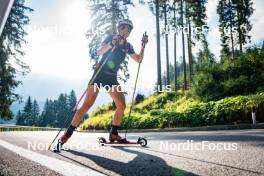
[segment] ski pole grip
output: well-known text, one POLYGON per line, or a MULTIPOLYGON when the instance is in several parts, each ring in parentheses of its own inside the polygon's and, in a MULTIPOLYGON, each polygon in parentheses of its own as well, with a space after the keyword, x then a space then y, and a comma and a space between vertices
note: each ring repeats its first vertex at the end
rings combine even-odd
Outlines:
POLYGON ((142 48, 145 48, 145 46, 148 41, 144 39, 146 39, 147 36, 148 38, 146 30, 143 34, 142 38, 141 42, 142 40, 142 48))

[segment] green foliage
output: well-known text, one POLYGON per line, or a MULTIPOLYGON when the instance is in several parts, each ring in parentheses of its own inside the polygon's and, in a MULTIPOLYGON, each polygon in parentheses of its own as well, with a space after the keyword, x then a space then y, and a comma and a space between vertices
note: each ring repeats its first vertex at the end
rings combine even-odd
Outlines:
MULTIPOLYGON (((118 1, 114 0, 110 1, 106 0, 92 0, 88 2, 91 12, 92 24, 91 28, 87 31, 87 37, 89 41, 89 52, 91 59, 96 61, 96 63, 99 59, 99 56, 97 56, 96 52, 107 35, 111 34, 116 34, 117 32, 116 26, 120 19, 128 18, 128 13, 127 11, 129 6, 133 6, 133 4, 131 0, 120 0, 118 1)), ((128 61, 126 58, 122 64, 121 62, 120 68, 122 75, 119 75, 119 79, 122 81, 126 82, 126 81, 129 77, 128 69, 127 64, 128 66, 128 61)))
POLYGON ((112 103, 108 103, 110 104, 104 105, 94 111, 91 115, 92 116, 96 116, 107 112, 112 110, 112 103))
POLYGON ((252 0, 219 0, 217 8, 217 12, 219 16, 219 28, 221 35, 221 42, 222 48, 221 52, 222 58, 226 56, 230 56, 230 49, 232 52, 232 57, 234 56, 235 50, 235 46, 239 43, 240 53, 242 53, 243 45, 247 44, 250 40, 250 36, 248 34, 251 30, 252 29, 252 25, 249 20, 254 11, 253 7, 253 3, 252 0), (231 50, 229 47, 230 42, 231 44, 231 50), (236 32, 238 35, 234 34, 236 32))
POLYGON ((225 97, 237 95, 245 95, 259 92, 263 91, 264 71, 264 58, 263 49, 255 47, 256 48, 250 48, 243 54, 237 57, 232 60, 228 59, 221 63, 217 63, 205 65, 200 69, 194 77, 191 91, 195 95, 206 101, 213 100, 217 100, 225 97))
POLYGON ((140 94, 138 93, 135 98, 135 104, 137 104, 143 101, 144 101, 145 96, 142 94, 140 94))
POLYGON ((20 98, 18 94, 14 93, 14 90, 21 82, 15 79, 17 75, 20 71, 24 74, 29 70, 25 63, 24 63, 19 59, 25 54, 21 50, 21 45, 26 42, 24 38, 26 34, 23 27, 29 23, 29 18, 26 13, 34 11, 30 8, 25 6, 25 0, 15 0, 6 23, 6 24, 0 37, 0 97, 0 118, 8 120, 13 118, 13 114, 10 109, 11 104, 16 101, 20 98))
POLYGON ((111 123, 112 119, 112 117, 114 113, 113 111, 109 112, 106 113, 102 114, 101 114, 97 116, 92 116, 86 120, 85 120, 83 124, 80 125, 80 128, 83 129, 94 129, 98 130, 103 129, 108 129, 111 123))
MULTIPOLYGON (((163 93, 156 96, 151 96, 136 106, 137 110, 133 111, 131 117, 128 119, 128 111, 129 107, 125 110, 125 114, 123 118, 122 125, 123 128, 134 129, 165 128, 184 127, 190 127, 210 125, 228 124, 236 122, 249 122, 250 118, 250 113, 253 108, 259 109, 264 108, 264 93, 260 93, 252 95, 228 97, 217 101, 202 102, 189 94, 170 92, 172 93, 163 93)), ((101 110, 102 114, 90 115, 92 116, 81 125, 81 129, 108 129, 111 123, 111 120, 114 114, 114 111, 109 111, 101 110)))
POLYGON ((76 111, 73 112, 72 110, 77 102, 75 92, 72 90, 70 94, 71 95, 64 94, 60 94, 57 100, 52 101, 47 99, 42 113, 40 119, 39 126, 59 127, 61 128, 62 127, 69 126, 72 119, 76 111), (64 121, 65 123, 66 118, 69 118, 68 122, 67 122, 65 126, 64 121))
POLYGON ((156 96, 152 96, 147 98, 141 103, 135 106, 134 111, 140 111, 144 110, 148 111, 148 110, 164 108, 164 106, 166 103, 171 101, 177 97, 177 93, 175 92, 164 92, 166 93, 162 93, 156 96))
POLYGON ((75 111, 73 112, 72 110, 77 101, 76 98, 75 93, 72 89, 70 95, 64 94, 60 94, 57 100, 49 100, 47 99, 43 109, 42 113, 40 113, 40 109, 38 104, 36 100, 32 101, 30 97, 28 99, 22 112, 20 111, 18 112, 17 117, 17 125, 35 126, 46 127, 57 127, 61 128, 62 127, 69 126, 70 123, 75 113, 75 111), (67 117, 68 119, 68 123, 64 124, 64 123, 67 117))
POLYGON ((35 99, 32 103, 31 97, 28 97, 28 98, 25 104, 23 111, 19 111, 17 115, 17 125, 21 125, 30 126, 36 125, 39 118, 39 106, 36 100, 35 99))

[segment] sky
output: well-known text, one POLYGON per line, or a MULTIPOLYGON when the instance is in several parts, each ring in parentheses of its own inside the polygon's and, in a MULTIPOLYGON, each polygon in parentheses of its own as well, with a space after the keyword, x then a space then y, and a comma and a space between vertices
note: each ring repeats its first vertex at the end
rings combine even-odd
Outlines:
MULTIPOLYGON (((85 33, 90 27, 91 20, 90 13, 86 0, 47 0, 43 1, 35 0, 27 0, 27 6, 33 8, 34 12, 29 15, 31 20, 30 24, 25 30, 29 33, 26 37, 27 43, 22 46, 22 50, 27 54, 21 59, 30 66, 31 72, 21 80, 25 83, 16 90, 25 97, 30 96, 40 101, 45 101, 47 98, 56 99, 60 93, 69 93, 71 89, 75 89, 78 98, 85 89, 88 82, 92 74, 91 68, 94 63, 90 61, 88 43, 85 33)), ((134 47, 137 53, 140 49, 140 41, 143 33, 147 31, 149 38, 149 42, 146 47, 144 61, 142 62, 138 84, 138 92, 144 92, 145 95, 150 95, 157 78, 156 71, 157 67, 156 62, 156 40, 155 35, 156 29, 155 22, 155 18, 149 10, 147 6, 139 6, 136 1, 136 7, 130 7, 128 13, 135 26, 128 40, 134 47)), ((207 19, 210 30, 207 38, 209 42, 209 47, 217 58, 219 56, 220 46, 220 34, 218 30, 218 17, 216 13, 217 0, 208 0, 207 9, 207 19)), ((264 25, 263 12, 264 0, 253 0, 255 10, 251 20, 253 24, 253 28, 250 34, 252 37, 252 43, 258 43, 264 39, 263 29, 264 25)), ((126 84, 121 86, 129 88, 133 87, 138 65, 138 64, 130 58, 128 67, 131 77, 126 84)), ((96 104, 92 109, 111 101, 110 97, 105 94, 107 93, 103 93, 98 98, 96 104)), ((165 67, 165 42, 163 37, 161 43, 162 71, 165 67)), ((169 37, 170 46, 169 51, 170 62, 173 62, 173 37, 171 33, 169 37)), ((182 48, 178 39, 177 46, 178 57, 182 54, 182 48)), ((130 102, 132 90, 127 97, 127 102, 130 102)), ((193 47, 194 54, 198 51, 199 47, 193 47)), ((160 26, 163 27, 163 21, 160 26)))

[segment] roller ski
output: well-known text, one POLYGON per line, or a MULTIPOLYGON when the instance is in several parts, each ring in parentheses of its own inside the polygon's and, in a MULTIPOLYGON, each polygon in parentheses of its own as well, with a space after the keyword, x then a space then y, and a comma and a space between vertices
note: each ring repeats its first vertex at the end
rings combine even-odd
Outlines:
POLYGON ((105 138, 102 137, 98 138, 98 142, 101 146, 108 145, 140 145, 142 147, 146 147, 147 145, 147 140, 145 138, 139 137, 137 141, 129 141, 125 138, 121 138, 119 135, 111 134, 110 133, 109 140, 108 142, 105 138))

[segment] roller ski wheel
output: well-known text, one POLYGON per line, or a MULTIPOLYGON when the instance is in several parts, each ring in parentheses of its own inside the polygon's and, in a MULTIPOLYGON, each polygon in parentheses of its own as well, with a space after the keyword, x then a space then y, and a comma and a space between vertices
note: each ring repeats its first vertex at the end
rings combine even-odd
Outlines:
POLYGON ((138 144, 140 144, 140 146, 145 147, 147 146, 147 140, 144 138, 140 138, 142 137, 138 138, 138 144))
POLYGON ((106 139, 102 137, 98 138, 98 143, 103 146, 106 142, 107 143, 106 139))
POLYGON ((63 143, 62 143, 60 139, 59 138, 57 145, 54 147, 53 152, 57 153, 61 152, 63 143))
POLYGON ((98 137, 98 142, 101 146, 108 145, 113 145, 117 144, 124 145, 140 145, 142 147, 146 147, 147 145, 147 141, 146 139, 141 137, 139 138, 138 138, 137 142, 129 141, 125 138, 122 139, 117 141, 115 140, 116 141, 110 140, 112 141, 107 141, 105 138, 101 137, 99 139, 98 137))

